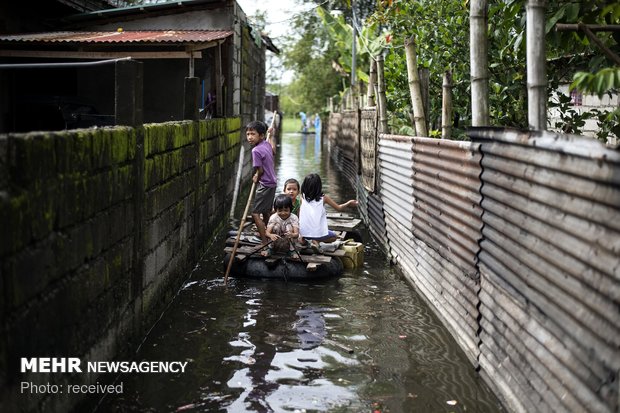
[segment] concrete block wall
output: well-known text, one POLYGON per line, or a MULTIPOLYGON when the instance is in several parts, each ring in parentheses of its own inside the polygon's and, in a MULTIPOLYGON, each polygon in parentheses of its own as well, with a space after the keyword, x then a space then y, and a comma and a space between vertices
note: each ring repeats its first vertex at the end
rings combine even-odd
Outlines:
POLYGON ((36 383, 75 384, 94 383, 98 378, 90 374, 19 374, 20 357, 80 357, 84 362, 131 358, 131 354, 193 267, 215 231, 225 218, 233 187, 232 177, 240 143, 240 118, 144 125, 138 129, 122 127, 0 136, 0 315, 0 411, 68 411, 79 402, 76 395, 33 395, 20 398, 19 383, 28 380, 36 383))

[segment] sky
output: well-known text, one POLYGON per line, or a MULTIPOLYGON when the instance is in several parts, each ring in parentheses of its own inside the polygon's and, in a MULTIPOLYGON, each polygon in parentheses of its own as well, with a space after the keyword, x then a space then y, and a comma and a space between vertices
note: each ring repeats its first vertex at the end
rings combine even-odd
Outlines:
MULTIPOLYGON (((290 21, 293 15, 315 8, 316 4, 312 2, 298 2, 294 0, 236 0, 249 19, 259 11, 267 11, 267 23, 265 31, 273 41, 277 48, 282 44, 280 38, 286 34, 290 34, 290 21)), ((293 73, 289 71, 280 75, 282 83, 289 83, 292 79, 293 73)), ((268 72, 275 69, 267 67, 268 72)))

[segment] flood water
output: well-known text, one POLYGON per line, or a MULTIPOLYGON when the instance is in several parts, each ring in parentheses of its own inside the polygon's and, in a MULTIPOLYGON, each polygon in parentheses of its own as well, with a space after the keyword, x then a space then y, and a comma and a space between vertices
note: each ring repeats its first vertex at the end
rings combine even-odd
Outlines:
MULTIPOLYGON (((120 375, 116 380, 123 383, 123 395, 106 396, 95 411, 192 412, 495 412, 503 411, 498 401, 484 384, 454 340, 423 300, 395 268, 391 267, 370 239, 366 242, 364 267, 346 271, 341 278, 309 283, 230 278, 224 286, 222 266, 224 235, 218 234, 213 247, 192 273, 138 352, 137 360, 156 361, 189 361, 185 373, 120 375)), ((324 181, 324 192, 341 203, 354 196, 354 191, 329 160, 326 147, 313 135, 290 134, 284 136, 278 151, 278 186, 291 176, 301 181, 309 172, 319 172, 324 181)))

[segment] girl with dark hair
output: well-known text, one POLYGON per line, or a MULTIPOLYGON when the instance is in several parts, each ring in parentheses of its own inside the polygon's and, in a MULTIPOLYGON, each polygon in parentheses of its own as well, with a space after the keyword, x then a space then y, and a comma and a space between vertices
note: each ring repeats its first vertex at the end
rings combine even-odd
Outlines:
POLYGON ((359 203, 355 200, 350 200, 342 204, 338 204, 327 195, 323 193, 321 177, 317 174, 309 174, 305 178, 301 186, 302 202, 300 209, 300 236, 304 238, 312 241, 312 245, 318 249, 318 242, 334 242, 337 238, 336 233, 328 229, 327 222, 327 215, 324 204, 328 204, 337 211, 342 211, 348 207, 356 207, 359 203))

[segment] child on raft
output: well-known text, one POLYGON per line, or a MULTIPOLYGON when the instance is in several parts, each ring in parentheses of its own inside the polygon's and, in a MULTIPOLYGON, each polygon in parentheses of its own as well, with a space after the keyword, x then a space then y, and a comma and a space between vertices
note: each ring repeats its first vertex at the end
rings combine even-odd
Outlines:
POLYGON ((299 214, 301 202, 301 198, 298 197, 300 190, 300 184, 296 179, 292 178, 285 181, 283 194, 287 194, 292 200, 292 208, 291 213, 297 215, 299 218, 299 214))
POLYGON ((328 229, 327 220, 327 215, 324 204, 328 204, 337 211, 342 211, 349 207, 356 207, 358 204, 357 200, 350 200, 342 204, 338 204, 322 191, 322 182, 319 175, 313 173, 305 177, 301 186, 302 202, 301 202, 299 222, 300 228, 300 235, 302 239, 311 241, 313 249, 320 252, 319 242, 332 242, 336 240, 337 236, 335 232, 328 229))
POLYGON ((261 121, 252 121, 246 127, 246 138, 252 147, 252 161, 254 172, 252 178, 253 182, 258 184, 255 194, 254 202, 252 212, 252 216, 260 236, 263 245, 268 244, 268 238, 266 234, 266 227, 270 218, 277 185, 275 169, 274 157, 276 150, 275 143, 271 137, 273 132, 270 128, 266 142, 265 135, 268 130, 267 125, 261 121))
POLYGON ((265 250, 260 253, 266 257, 271 255, 273 251, 285 251, 290 254, 295 250, 294 243, 299 236, 299 221, 297 215, 290 212, 293 206, 292 198, 286 194, 280 194, 276 196, 273 207, 276 212, 270 218, 266 230, 266 235, 273 243, 265 250))

